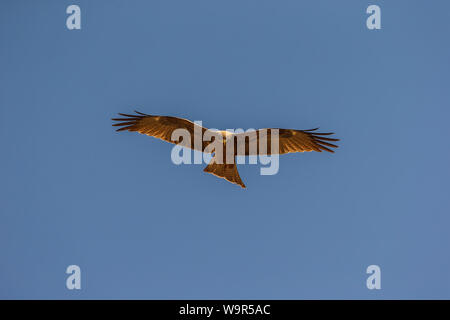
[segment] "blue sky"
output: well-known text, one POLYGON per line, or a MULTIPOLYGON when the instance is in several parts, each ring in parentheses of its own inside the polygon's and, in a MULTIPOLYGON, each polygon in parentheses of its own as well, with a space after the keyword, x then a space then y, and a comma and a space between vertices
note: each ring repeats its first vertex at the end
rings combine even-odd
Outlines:
POLYGON ((296 1, 292 0, 90 1, 1 1, 0 6, 0 98, 0 298, 120 299, 247 299, 383 299, 450 298, 449 165, 450 44, 448 40, 450 3, 446 1, 296 1), (282 155, 278 175, 261 176, 256 165, 239 165, 239 171, 248 188, 244 190, 202 171, 205 165, 174 165, 170 159, 171 145, 136 133, 115 133, 110 119, 118 112, 130 113, 135 109, 150 114, 172 115, 203 121, 204 126, 216 128, 256 128, 273 127, 307 129, 319 126, 325 131, 334 131, 341 140, 336 154, 315 153, 282 155), (80 265, 83 289, 69 291, 65 287, 67 265, 80 265), (371 4, 381 6, 382 30, 367 30, 365 10, 371 4), (73 3, 81 7, 82 30, 66 29, 66 8, 73 3), (366 289, 366 268, 373 264, 381 266, 381 290, 366 289))

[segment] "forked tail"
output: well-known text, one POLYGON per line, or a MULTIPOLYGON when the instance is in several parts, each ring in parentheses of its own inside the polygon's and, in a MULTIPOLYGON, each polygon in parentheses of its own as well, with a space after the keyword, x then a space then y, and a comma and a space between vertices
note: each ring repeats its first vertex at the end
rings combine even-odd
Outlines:
POLYGON ((242 188, 246 188, 240 177, 237 169, 236 162, 232 164, 220 164, 216 163, 215 158, 213 158, 206 168, 205 166, 204 171, 225 179, 230 182, 238 185, 242 187, 242 188))

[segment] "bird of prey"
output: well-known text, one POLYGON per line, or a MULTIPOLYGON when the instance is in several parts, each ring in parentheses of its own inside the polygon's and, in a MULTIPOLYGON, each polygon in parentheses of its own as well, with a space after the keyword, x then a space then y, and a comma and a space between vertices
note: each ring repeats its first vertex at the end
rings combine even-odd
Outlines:
MULTIPOLYGON (((111 119, 118 122, 112 126, 120 126, 116 131, 124 131, 122 130, 135 131, 172 143, 203 152, 211 153, 213 157, 211 161, 203 171, 213 174, 230 182, 246 188, 239 175, 235 161, 218 161, 218 156, 210 146, 217 136, 209 141, 205 141, 202 138, 208 129, 186 119, 169 116, 160 116, 150 115, 135 111, 134 115, 119 113, 122 118, 115 118, 111 119), (173 132, 177 129, 182 129, 190 135, 190 139, 173 139, 173 132), (201 143, 195 143, 196 139, 200 139, 201 143)), ((240 156, 282 154, 298 152, 323 151, 334 152, 331 148, 337 148, 337 146, 329 142, 339 141, 339 139, 324 137, 334 133, 320 133, 315 131, 319 128, 305 130, 283 129, 263 129, 255 130, 251 136, 249 133, 231 133, 228 131, 214 131, 223 142, 224 147, 232 142, 234 145, 232 159, 235 160, 235 156, 240 156), (278 135, 278 149, 272 150, 271 131, 277 131, 278 135), (267 139, 267 148, 261 148, 260 139, 267 139), (241 141, 241 145, 238 145, 237 141, 241 141), (251 146, 256 144, 256 149, 251 146)))

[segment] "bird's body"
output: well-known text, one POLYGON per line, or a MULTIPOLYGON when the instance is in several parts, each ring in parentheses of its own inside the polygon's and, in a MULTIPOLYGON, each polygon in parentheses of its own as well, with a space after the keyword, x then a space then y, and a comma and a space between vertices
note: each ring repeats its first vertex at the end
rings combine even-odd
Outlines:
POLYGON ((315 129, 305 130, 283 129, 262 129, 238 133, 220 130, 209 130, 195 123, 185 119, 168 116, 155 116, 136 112, 136 115, 119 114, 127 118, 115 118, 111 120, 120 121, 112 126, 121 126, 117 131, 127 130, 134 131, 199 151, 209 153, 214 153, 214 156, 204 171, 225 179, 240 186, 246 188, 239 175, 236 164, 236 156, 264 155, 281 154, 296 152, 322 151, 335 152, 328 148, 334 148, 338 146, 329 143, 340 140, 324 137, 333 133, 316 133, 315 129), (188 134, 182 139, 174 138, 177 129, 188 134), (222 144, 223 151, 219 152, 218 143, 222 144))

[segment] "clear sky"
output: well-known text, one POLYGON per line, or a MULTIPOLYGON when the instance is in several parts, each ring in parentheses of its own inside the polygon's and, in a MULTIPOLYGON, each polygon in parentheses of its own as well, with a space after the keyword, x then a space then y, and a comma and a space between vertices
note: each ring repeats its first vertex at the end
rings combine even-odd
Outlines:
POLYGON ((450 90, 450 1, 273 0, 55 1, 0 1, 0 298, 60 298, 213 299, 228 298, 285 299, 358 298, 362 299, 417 298, 450 298, 449 126, 450 90), (276 127, 333 131, 341 140, 336 154, 318 153, 282 155, 278 175, 261 176, 257 165, 238 166, 247 190, 203 172, 204 165, 173 165, 170 156, 172 145, 137 133, 115 133, 110 119, 118 112, 130 113, 135 109, 149 114, 172 115, 203 121, 204 126, 223 129, 276 127), (82 290, 66 289, 66 267, 73 264, 81 266, 82 290), (381 30, 366 29, 366 8, 372 3, 381 6, 381 30), (81 7, 81 30, 66 29, 66 8, 73 3, 81 7), (370 264, 381 267, 381 290, 366 289, 366 269, 370 264))

